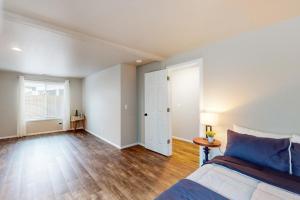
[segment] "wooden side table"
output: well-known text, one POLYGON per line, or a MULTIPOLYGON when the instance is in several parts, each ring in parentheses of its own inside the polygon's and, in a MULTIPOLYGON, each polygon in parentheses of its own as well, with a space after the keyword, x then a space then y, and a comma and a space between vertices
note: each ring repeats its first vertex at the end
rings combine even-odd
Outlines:
POLYGON ((193 139, 193 143, 195 143, 196 144, 204 147, 205 159, 203 159, 203 165, 207 162, 209 161, 208 157, 210 149, 208 148, 216 148, 221 146, 221 142, 220 141, 215 139, 213 143, 209 143, 207 139, 208 138, 197 137, 193 139))
POLYGON ((71 116, 71 119, 72 129, 73 127, 75 132, 78 126, 78 124, 79 124, 81 123, 83 127, 84 130, 85 128, 85 116, 71 116))

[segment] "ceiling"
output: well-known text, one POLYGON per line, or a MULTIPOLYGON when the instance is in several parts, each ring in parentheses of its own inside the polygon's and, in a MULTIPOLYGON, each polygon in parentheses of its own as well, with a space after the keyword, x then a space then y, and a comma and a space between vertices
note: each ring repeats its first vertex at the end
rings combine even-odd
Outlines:
POLYGON ((21 0, 4 0, 4 7, 6 14, 3 24, 3 32, 0 39, 0 68, 22 70, 28 73, 42 73, 54 75, 82 77, 101 69, 120 63, 132 63, 137 59, 142 59, 146 62, 162 59, 184 51, 199 47, 237 35, 243 32, 251 31, 285 20, 295 17, 300 15, 300 0, 294 0, 154 0, 21 0), (8 48, 13 45, 18 45, 25 51, 21 52, 13 52, 8 48))
POLYGON ((48 27, 47 24, 39 24, 38 22, 29 20, 25 18, 9 14, 6 14, 2 24, 2 31, 0 37, 0 69, 4 70, 15 71, 32 74, 39 74, 56 76, 75 77, 84 77, 95 72, 120 63, 134 63, 138 59, 143 59, 145 63, 160 59, 146 53, 108 42, 67 30, 62 30, 55 27, 48 27), (16 47, 22 49, 22 53, 11 49, 16 47))

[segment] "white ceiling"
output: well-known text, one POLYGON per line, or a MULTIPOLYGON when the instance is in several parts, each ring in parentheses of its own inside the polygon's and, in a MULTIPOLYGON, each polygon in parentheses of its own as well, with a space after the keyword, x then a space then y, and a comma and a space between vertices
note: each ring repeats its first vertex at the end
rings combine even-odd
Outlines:
POLYGON ((255 30, 268 25, 300 15, 300 0, 294 0, 155 0, 21 0, 4 0, 4 8, 10 15, 4 19, 3 32, 0 39, 0 68, 22 71, 29 73, 41 73, 53 75, 82 77, 95 71, 119 63, 131 63, 140 58, 148 62, 161 59, 191 49, 202 46, 237 35, 243 32, 255 30), (13 52, 9 49, 14 43, 22 48, 23 52, 13 52))
POLYGON ((35 74, 43 74, 55 76, 84 77, 99 70, 121 63, 134 63, 136 59, 142 59, 146 62, 150 62, 154 59, 160 59, 145 53, 104 41, 75 32, 65 30, 39 23, 22 17, 9 14, 6 13, 2 26, 2 31, 0 37, 0 69, 35 74), (23 50, 22 52, 13 51, 11 47, 17 47, 23 50))

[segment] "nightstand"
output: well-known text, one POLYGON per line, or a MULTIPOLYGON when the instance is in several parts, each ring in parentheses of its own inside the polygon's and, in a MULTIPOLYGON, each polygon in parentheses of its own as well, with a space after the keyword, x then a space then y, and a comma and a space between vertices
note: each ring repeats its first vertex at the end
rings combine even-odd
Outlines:
POLYGON ((79 124, 81 123, 81 124, 84 130, 85 128, 85 121, 86 119, 84 115, 80 116, 71 116, 71 121, 70 119, 71 123, 71 128, 74 128, 75 133, 77 129, 79 124))
POLYGON ((209 143, 207 139, 208 138, 197 137, 193 139, 193 142, 196 144, 204 147, 204 151, 203 149, 205 155, 205 159, 203 159, 203 165, 208 161, 209 161, 208 157, 210 149, 208 148, 217 148, 221 146, 221 142, 219 140, 215 139, 213 143, 209 143))

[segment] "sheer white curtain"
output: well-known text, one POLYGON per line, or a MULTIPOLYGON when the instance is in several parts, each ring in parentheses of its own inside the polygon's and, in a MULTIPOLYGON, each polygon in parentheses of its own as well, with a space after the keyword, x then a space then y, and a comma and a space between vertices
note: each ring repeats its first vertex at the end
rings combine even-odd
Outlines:
POLYGON ((63 124, 63 129, 65 130, 69 130, 70 128, 70 85, 69 80, 66 80, 64 84, 64 107, 63 124))
POLYGON ((18 97, 18 118, 17 135, 19 137, 21 137, 26 135, 26 128, 25 111, 25 83, 24 76, 20 76, 19 79, 18 97))

